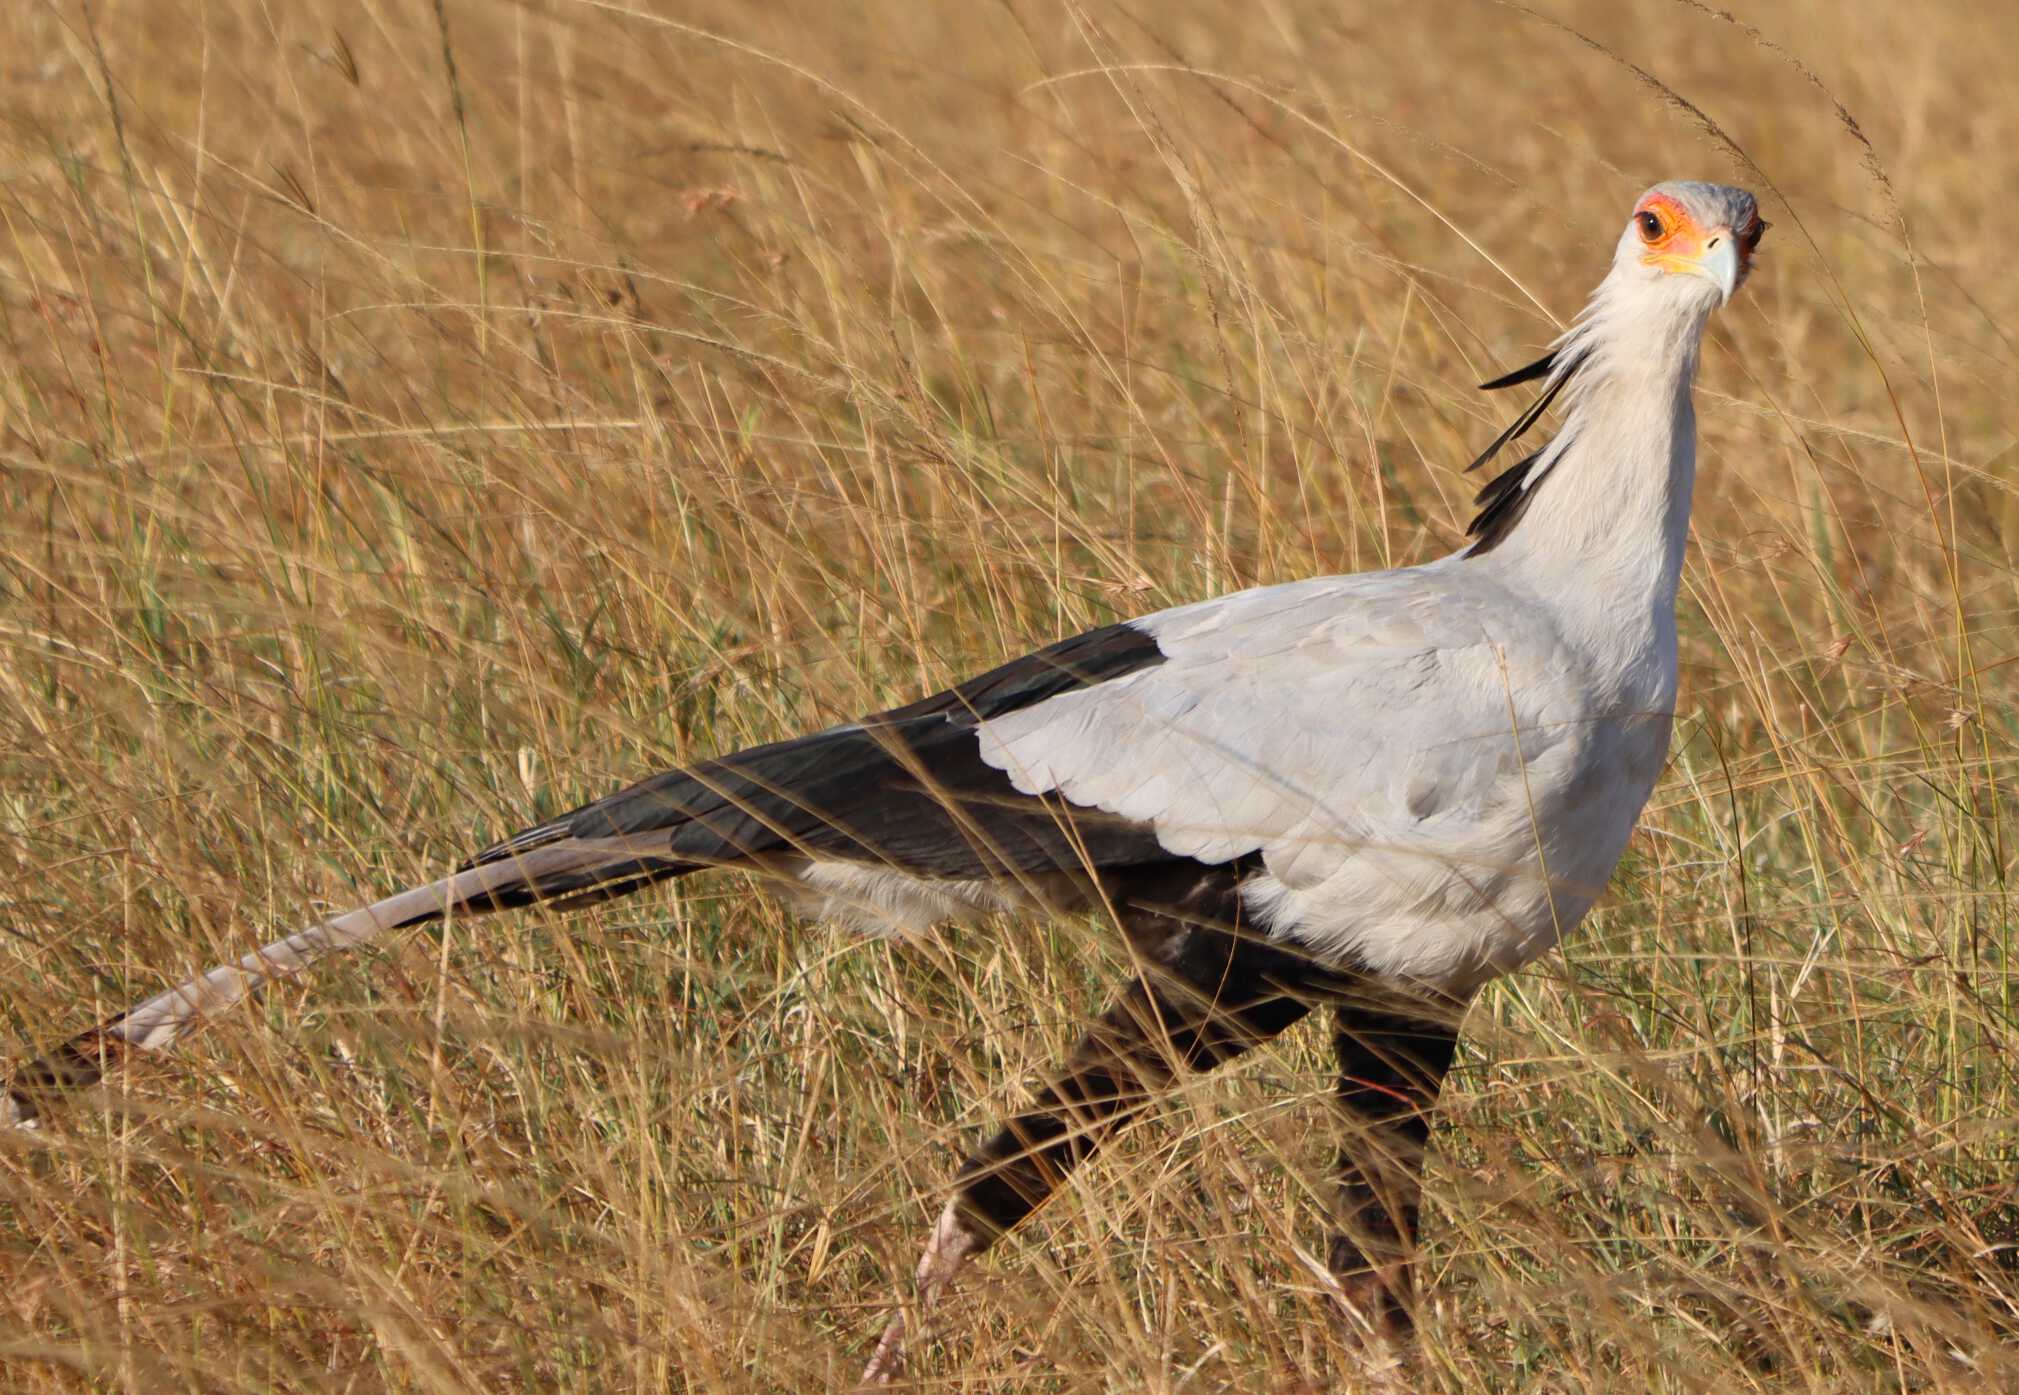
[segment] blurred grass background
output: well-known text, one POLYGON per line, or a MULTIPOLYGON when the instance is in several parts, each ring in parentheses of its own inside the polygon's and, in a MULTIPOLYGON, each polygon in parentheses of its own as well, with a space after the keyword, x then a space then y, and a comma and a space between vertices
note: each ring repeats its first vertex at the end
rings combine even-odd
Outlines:
MULTIPOLYGON (((882 3, 57 1, 0 12, 0 1052, 22 1056, 189 972, 446 865, 475 845, 665 765, 887 706, 1087 625, 1253 583, 1428 559, 1458 544, 1474 483, 1456 473, 1510 410, 1470 385, 1534 355, 1594 285, 1637 190, 1672 175, 1745 183, 1776 225, 1752 284, 1714 324, 1698 395, 1703 437, 1676 754, 1609 900, 1564 952, 1489 990, 1474 1011, 1430 1171, 1423 1348, 1403 1388, 1437 1393, 2019 1390, 2012 785, 2017 281, 2009 272, 2019 45, 2000 5, 1600 3, 882 3)), ((0 1377, 20 1391, 807 1390, 851 1379, 961 1153, 1106 994, 1121 960, 1101 926, 1006 920, 904 946, 810 930, 735 877, 590 910, 460 922, 294 984, 0 1152, 0 1377)), ((1360 1389, 1316 1284, 1331 1069, 1316 1031, 1187 1091, 981 1266, 913 1370, 923 1386, 967 1391, 1360 1389)))

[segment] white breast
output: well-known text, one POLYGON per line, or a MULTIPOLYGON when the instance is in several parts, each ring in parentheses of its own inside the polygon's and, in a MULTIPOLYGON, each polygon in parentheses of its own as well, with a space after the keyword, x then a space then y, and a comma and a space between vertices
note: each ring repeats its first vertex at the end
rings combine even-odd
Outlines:
POLYGON ((1527 766, 1525 779, 1461 821, 1425 820, 1416 837, 1337 856, 1316 880, 1277 876, 1273 870, 1248 882, 1244 897, 1250 910, 1271 935, 1304 945, 1322 958, 1425 984, 1463 999, 1491 978, 1521 966, 1552 947, 1581 920, 1605 888, 1663 764, 1671 724, 1666 712, 1592 723, 1586 739, 1551 750, 1527 766))

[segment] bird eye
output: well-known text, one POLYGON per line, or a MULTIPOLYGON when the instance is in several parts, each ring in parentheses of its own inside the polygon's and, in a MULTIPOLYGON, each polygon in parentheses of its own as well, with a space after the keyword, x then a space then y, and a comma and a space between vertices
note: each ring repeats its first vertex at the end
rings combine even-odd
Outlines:
POLYGON ((1770 226, 1766 220, 1757 217, 1742 236, 1742 244, 1746 252, 1750 254, 1757 249, 1765 233, 1770 226))
POLYGON ((1652 210, 1642 210, 1634 216, 1641 236, 1644 241, 1651 243, 1658 241, 1664 235, 1665 225, 1660 215, 1652 210))

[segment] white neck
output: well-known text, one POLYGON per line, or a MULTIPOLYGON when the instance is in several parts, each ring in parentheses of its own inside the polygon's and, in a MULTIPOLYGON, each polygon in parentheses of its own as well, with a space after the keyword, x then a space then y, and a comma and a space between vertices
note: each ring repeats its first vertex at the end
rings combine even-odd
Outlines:
POLYGON ((1621 628, 1652 638, 1650 624, 1673 644, 1674 613, 1687 537, 1695 468, 1695 420, 1690 395, 1707 308, 1702 302, 1655 298, 1615 274, 1603 283, 1583 317, 1559 347, 1560 361, 1583 357, 1564 393, 1568 404, 1563 427, 1531 473, 1533 496, 1508 535, 1491 550, 1460 564, 1488 568, 1509 584, 1550 604, 1577 630, 1619 637, 1621 628))

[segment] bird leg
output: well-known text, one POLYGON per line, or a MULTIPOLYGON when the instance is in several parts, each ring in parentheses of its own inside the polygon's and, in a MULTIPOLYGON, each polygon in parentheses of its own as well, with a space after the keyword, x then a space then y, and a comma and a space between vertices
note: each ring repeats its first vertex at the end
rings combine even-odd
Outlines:
POLYGON ((1327 1259, 1343 1305, 1363 1334, 1385 1340, 1406 1335, 1414 1321, 1413 1265, 1423 1163, 1432 1111, 1454 1054, 1460 1005, 1447 1003, 1359 1005, 1343 1003, 1335 1007, 1335 1047, 1340 1069, 1337 1102, 1345 1135, 1338 1160, 1335 1227, 1327 1259))
MULTIPOLYGON (((957 1199, 948 1202, 932 1232, 915 1273, 917 1294, 911 1311, 920 1327, 969 1258, 989 1243, 963 1214, 957 1199)), ((871 1386, 884 1384, 900 1375, 904 1366, 909 1327, 906 1311, 901 1307, 892 1314, 863 1373, 862 1384, 871 1386)))
MULTIPOLYGON (((912 1312, 921 1320, 965 1262, 1018 1224, 1052 1196, 1069 1173, 1123 1127, 1140 1117, 1181 1071, 1208 1072, 1289 1026, 1309 1011, 1309 1004, 1285 992, 1275 971, 1283 955, 1224 931, 1194 933, 1183 954, 1165 959, 1174 981, 1138 979, 1077 1044, 1026 1109, 1002 1126, 960 1168, 952 1198, 937 1224, 916 1273, 919 1292, 912 1312)), ((890 1320, 863 1376, 866 1384, 886 1382, 901 1372, 911 1331, 902 1310, 890 1320)))

